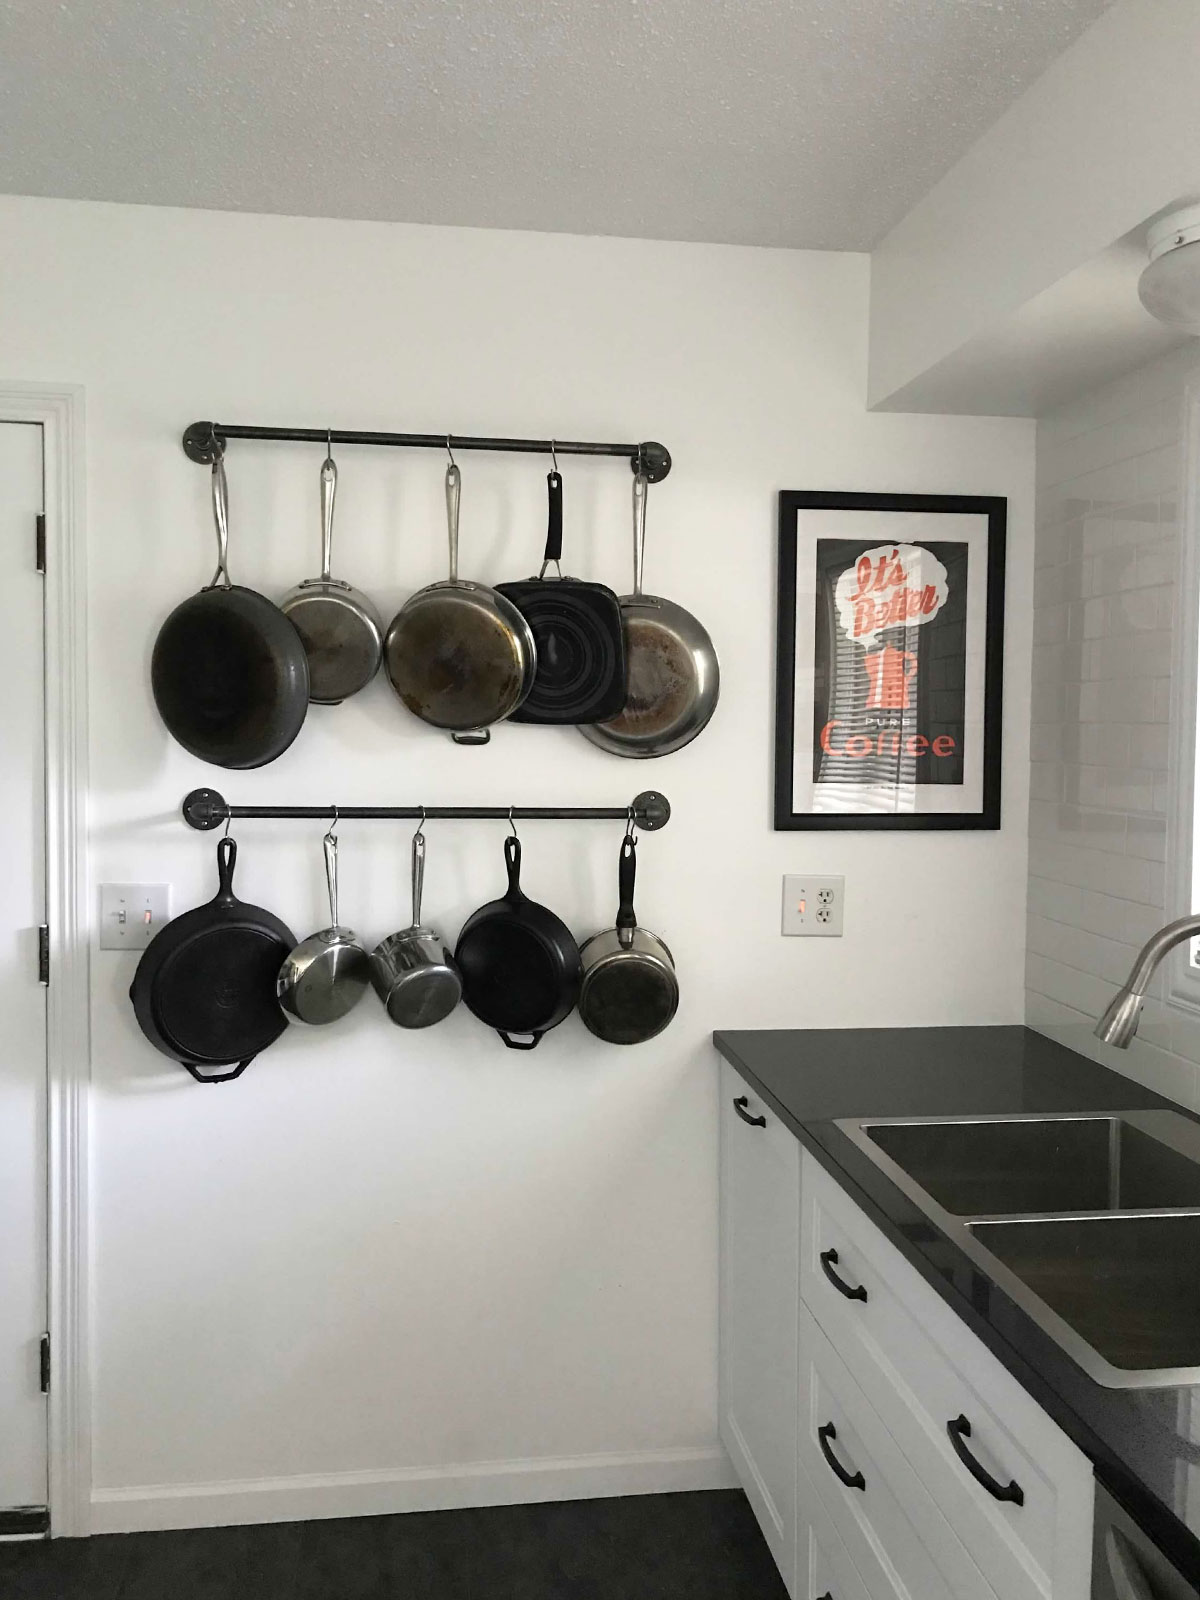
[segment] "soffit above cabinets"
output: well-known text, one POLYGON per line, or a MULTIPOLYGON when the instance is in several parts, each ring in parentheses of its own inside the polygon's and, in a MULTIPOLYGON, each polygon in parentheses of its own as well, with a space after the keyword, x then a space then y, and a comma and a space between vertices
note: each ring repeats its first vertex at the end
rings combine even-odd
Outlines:
POLYGON ((1108 6, 1111 0, 755 0, 729 4, 690 0, 354 0, 177 0, 112 0, 101 8, 75 0, 13 0, 5 9, 0 88, 5 114, 0 149, 0 192, 205 208, 826 249, 867 250, 1108 6))

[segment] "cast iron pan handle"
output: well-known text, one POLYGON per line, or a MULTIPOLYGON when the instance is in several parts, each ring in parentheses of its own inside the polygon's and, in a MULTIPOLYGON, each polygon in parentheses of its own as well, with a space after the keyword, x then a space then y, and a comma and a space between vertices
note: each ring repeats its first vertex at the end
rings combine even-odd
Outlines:
POLYGON ((622 948, 630 948, 637 925, 633 901, 636 871, 636 842, 633 836, 627 833, 622 842, 619 864, 619 907, 616 920, 619 942, 622 948))
POLYGON ((223 905, 232 905, 235 899, 232 887, 232 883, 237 854, 237 845, 235 839, 224 837, 219 841, 217 849, 219 878, 217 901, 223 905))
POLYGON ((733 1101, 733 1107, 740 1118, 749 1125, 759 1127, 766 1127, 766 1117, 761 1115, 755 1117, 747 1112, 748 1096, 738 1096, 733 1101))
POLYGON ((836 1429, 833 1423, 829 1422, 818 1428, 818 1439, 822 1453, 828 1465, 841 1482, 848 1488, 865 1491, 865 1480, 861 1471, 850 1472, 840 1463, 830 1447, 830 1441, 837 1437, 836 1429))
POLYGON ((207 1073, 200 1070, 197 1064, 185 1060, 181 1063, 197 1082, 204 1083, 218 1083, 227 1082, 239 1077, 254 1058, 250 1057, 240 1061, 229 1071, 217 1073, 207 1073))
POLYGON ((541 1033, 536 1032, 532 1033, 525 1038, 518 1037, 504 1030, 497 1030, 507 1048, 527 1051, 536 1048, 542 1037, 541 1033))
POLYGON ((971 1436, 971 1426, 966 1416, 962 1414, 947 1423, 947 1432, 956 1453, 973 1478, 997 1500, 1023 1506, 1025 1497, 1023 1491, 1014 1479, 1004 1486, 988 1472, 969 1450, 963 1440, 971 1436))
POLYGON ((832 1247, 820 1253, 819 1259, 822 1268, 828 1279, 841 1294, 851 1300, 867 1301, 868 1293, 864 1285, 851 1286, 832 1269, 839 1259, 837 1250, 832 1247))
POLYGON ((520 886, 520 873, 522 854, 520 841, 515 834, 510 834, 504 841, 504 851, 508 875, 508 891, 505 898, 513 903, 524 899, 520 886))

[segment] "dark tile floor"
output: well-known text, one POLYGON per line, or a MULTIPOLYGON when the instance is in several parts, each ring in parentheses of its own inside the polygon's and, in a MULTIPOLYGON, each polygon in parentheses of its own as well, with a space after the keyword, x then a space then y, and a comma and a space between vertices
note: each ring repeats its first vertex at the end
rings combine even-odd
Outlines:
POLYGON ((785 1600, 785 1591, 742 1493, 716 1491, 355 1519, 114 1536, 0 1545, 0 1600, 785 1600))

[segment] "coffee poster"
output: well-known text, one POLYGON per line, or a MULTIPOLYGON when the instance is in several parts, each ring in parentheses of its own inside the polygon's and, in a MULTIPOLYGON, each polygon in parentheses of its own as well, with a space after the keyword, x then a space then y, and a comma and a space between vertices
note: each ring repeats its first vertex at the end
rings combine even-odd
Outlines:
POLYGON ((996 827, 999 819, 999 736, 1002 653, 1004 501, 989 498, 790 495, 781 497, 776 784, 776 827, 996 827))

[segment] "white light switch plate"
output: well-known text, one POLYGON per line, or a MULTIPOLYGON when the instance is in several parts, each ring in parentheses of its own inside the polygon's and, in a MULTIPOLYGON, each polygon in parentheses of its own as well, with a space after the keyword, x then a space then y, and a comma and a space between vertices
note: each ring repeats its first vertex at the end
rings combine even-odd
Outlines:
POLYGON ((148 946, 157 931, 170 920, 171 887, 166 884, 100 884, 100 949, 141 951, 148 946))
POLYGON ((830 937, 842 937, 845 887, 845 876, 785 875, 783 881, 782 934, 830 937))

